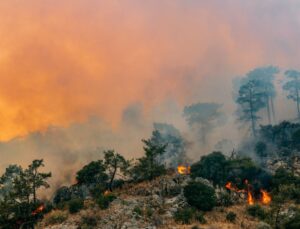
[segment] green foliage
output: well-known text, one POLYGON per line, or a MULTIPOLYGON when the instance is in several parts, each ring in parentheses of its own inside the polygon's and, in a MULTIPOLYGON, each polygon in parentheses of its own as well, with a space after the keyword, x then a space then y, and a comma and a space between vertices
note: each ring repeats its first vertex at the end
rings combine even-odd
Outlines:
POLYGON ((297 109, 298 114, 298 118, 300 118, 300 72, 295 70, 289 70, 285 72, 285 76, 289 79, 288 80, 283 86, 284 87, 282 88, 288 92, 287 98, 292 100, 295 101, 297 109))
POLYGON ((84 166, 81 170, 77 172, 77 176, 76 177, 78 184, 84 184, 89 185, 96 184, 100 184, 104 186, 105 186, 108 179, 108 177, 106 173, 105 172, 105 167, 102 160, 97 160, 99 161, 93 161, 89 163, 90 164, 84 166))
POLYGON ((10 228, 21 227, 20 223, 21 221, 24 227, 31 227, 44 215, 44 211, 33 213, 42 203, 37 199, 36 193, 38 189, 42 187, 46 188, 50 187, 46 180, 51 177, 51 173, 40 173, 39 168, 44 166, 43 160, 35 160, 27 167, 29 168, 24 169, 20 166, 12 165, 7 168, 5 172, 0 178, 0 225, 6 228, 10 228))
POLYGON ((253 136, 256 136, 256 128, 257 120, 261 118, 258 116, 258 112, 267 105, 264 97, 264 93, 261 90, 260 85, 260 81, 256 79, 253 80, 247 81, 245 84, 241 85, 241 86, 238 93, 238 97, 236 100, 236 102, 239 106, 240 111, 239 115, 239 119, 240 121, 249 122, 251 123, 251 128, 253 136))
POLYGON ((191 208, 182 208, 184 209, 179 209, 175 212, 174 216, 174 220, 178 223, 186 224, 190 224, 193 219, 194 213, 195 213, 195 209, 191 208))
POLYGON ((107 209, 112 201, 116 199, 116 196, 112 194, 107 194, 109 195, 100 195, 97 199, 96 201, 100 208, 103 209, 107 209))
POLYGON ((97 219, 98 221, 97 217, 89 215, 85 215, 87 216, 82 216, 81 219, 81 227, 90 228, 95 228, 97 225, 97 219))
POLYGON ((252 216, 256 218, 260 218, 258 219, 263 220, 267 217, 267 212, 259 205, 252 205, 247 208, 247 213, 252 216))
POLYGON ((198 211, 194 208, 188 207, 183 208, 177 209, 177 210, 174 214, 174 220, 178 223, 185 224, 189 224, 193 221, 196 221, 202 224, 205 224, 206 222, 206 218, 205 220, 204 215, 202 212, 198 211))
POLYGON ((218 201, 217 199, 218 206, 228 207, 233 205, 233 201, 231 195, 227 192, 221 192, 220 194, 219 192, 218 201))
POLYGON ((76 198, 78 199, 73 199, 68 202, 68 208, 70 213, 73 214, 79 212, 82 208, 83 210, 84 205, 84 201, 82 199, 76 198))
POLYGON ((123 174, 121 175, 126 175, 128 174, 128 170, 130 166, 130 161, 125 160, 125 158, 121 155, 117 153, 113 150, 103 151, 104 155, 104 166, 107 171, 109 175, 109 187, 110 191, 112 191, 113 185, 114 180, 118 170, 123 174))
POLYGON ((235 222, 236 218, 236 214, 235 213, 230 211, 231 212, 228 212, 226 216, 226 220, 230 222, 235 222))
POLYGON ((184 196, 186 197, 187 201, 191 206, 195 207, 200 210, 204 211, 208 211, 212 210, 215 205, 216 207, 216 201, 217 201, 214 189, 200 182, 196 182, 192 181, 188 185, 184 187, 184 196))
POLYGON ((142 216, 143 212, 141 208, 137 206, 133 209, 133 213, 134 213, 139 216, 142 216))
POLYGON ((201 143, 204 144, 206 143, 207 134, 209 134, 213 129, 222 124, 224 124, 225 117, 224 114, 219 110, 222 108, 222 104, 212 103, 197 103, 192 105, 184 107, 184 118, 185 116, 187 122, 192 129, 196 129, 200 138, 201 143))
POLYGON ((204 216, 203 212, 197 211, 195 211, 194 215, 194 219, 198 222, 202 224, 205 224, 207 222, 204 216))
POLYGON ((299 229, 300 227, 300 214, 299 210, 296 214, 289 218, 288 218, 284 224, 284 228, 287 229, 299 229))
POLYGON ((219 185, 223 186, 226 182, 226 178, 228 173, 227 170, 227 165, 228 163, 224 155, 220 152, 214 152, 210 154, 201 158, 199 162, 196 163, 191 166, 191 176, 195 178, 196 177, 202 177, 209 180, 213 182, 214 185, 219 185))
POLYGON ((258 157, 263 158, 268 156, 267 151, 267 147, 266 143, 265 143, 261 141, 260 141, 256 143, 255 148, 255 152, 258 157))
POLYGON ((165 153, 166 145, 164 145, 156 144, 153 140, 149 139, 151 140, 142 140, 145 145, 144 147, 145 155, 144 157, 140 158, 139 158, 137 163, 131 170, 131 175, 134 181, 152 180, 157 177, 166 173, 166 169, 164 165, 159 162, 158 157, 164 154, 165 153))
POLYGON ((62 223, 67 220, 68 216, 69 215, 65 212, 60 210, 56 210, 54 211, 53 211, 47 215, 46 215, 44 219, 44 223, 47 225, 51 225, 58 224, 62 223))

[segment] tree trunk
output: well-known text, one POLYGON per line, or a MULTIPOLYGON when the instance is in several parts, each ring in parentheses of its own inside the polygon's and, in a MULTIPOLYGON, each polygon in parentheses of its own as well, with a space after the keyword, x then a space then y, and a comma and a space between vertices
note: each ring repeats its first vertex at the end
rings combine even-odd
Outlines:
POLYGON ((296 100, 297 104, 298 118, 299 120, 300 118, 300 100, 299 91, 297 87, 296 91, 297 97, 297 102, 296 100))
POLYGON ((250 95, 249 101, 250 111, 251 125, 253 136, 256 137, 255 124, 255 120, 253 110, 252 95, 252 91, 250 88, 249 93, 249 97, 250 95))
POLYGON ((114 180, 115 174, 116 176, 117 166, 117 160, 115 160, 114 169, 111 179, 109 185, 109 189, 112 193, 112 185, 114 180))
POLYGON ((267 110, 268 122, 270 126, 271 124, 271 118, 270 103, 270 97, 268 94, 266 97, 266 102, 267 110))
POLYGON ((275 112, 274 101, 273 97, 270 98, 271 106, 271 111, 272 115, 273 123, 276 124, 276 119, 275 112))

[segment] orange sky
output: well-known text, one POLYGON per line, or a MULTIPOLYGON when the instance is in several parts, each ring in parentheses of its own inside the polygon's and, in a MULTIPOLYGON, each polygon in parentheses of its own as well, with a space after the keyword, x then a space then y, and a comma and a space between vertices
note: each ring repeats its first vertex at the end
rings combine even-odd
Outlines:
POLYGON ((225 102, 230 99, 230 86, 232 77, 242 74, 254 67, 267 64, 272 64, 288 67, 297 67, 299 59, 299 38, 300 10, 299 1, 259 1, 229 0, 215 1, 147 0, 143 1, 123 0, 102 1, 98 0, 62 0, 58 1, 48 0, 2 0, 0 7, 0 140, 7 140, 19 136, 23 136, 30 132, 45 129, 50 125, 64 126, 85 120, 92 116, 98 116, 117 127, 123 110, 131 104, 141 102, 147 110, 165 100, 170 98, 183 104, 189 101, 210 99, 225 102))

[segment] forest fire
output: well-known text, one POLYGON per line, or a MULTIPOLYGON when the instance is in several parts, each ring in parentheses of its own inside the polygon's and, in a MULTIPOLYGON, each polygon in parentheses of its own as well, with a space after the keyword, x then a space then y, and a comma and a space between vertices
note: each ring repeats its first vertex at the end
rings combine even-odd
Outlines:
POLYGON ((265 204, 270 204, 270 203, 272 199, 270 195, 266 191, 261 189, 260 191, 262 195, 261 200, 262 203, 265 204))
POLYGON ((177 170, 179 174, 185 175, 189 175, 191 171, 191 170, 190 166, 186 165, 178 165, 177 170))
MULTIPOLYGON (((256 202, 255 201, 252 191, 250 189, 250 185, 248 181, 249 180, 245 180, 245 182, 244 182, 247 187, 247 189, 239 189, 235 186, 231 183, 233 182, 227 182, 225 186, 226 189, 232 191, 239 193, 247 193, 247 201, 249 205, 252 205, 256 202)), ((261 193, 261 197, 260 201, 262 204, 266 204, 266 205, 271 203, 271 197, 266 191, 261 189, 260 191, 261 193)))
POLYGON ((40 205, 37 209, 32 212, 32 216, 34 216, 44 211, 45 207, 43 203, 42 205, 40 205))

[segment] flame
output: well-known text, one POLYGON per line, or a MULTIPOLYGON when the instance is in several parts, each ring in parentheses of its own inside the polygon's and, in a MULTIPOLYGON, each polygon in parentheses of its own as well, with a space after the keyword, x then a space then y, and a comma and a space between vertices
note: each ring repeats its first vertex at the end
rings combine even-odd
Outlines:
POLYGON ((187 175, 190 174, 190 170, 191 170, 190 166, 179 165, 177 168, 178 173, 183 175, 187 175))
POLYGON ((45 207, 44 204, 40 205, 37 209, 32 212, 33 217, 34 216, 38 214, 39 213, 44 212, 42 211, 46 208, 45 207))
POLYGON ((225 186, 226 189, 240 193, 241 192, 245 192, 245 190, 241 189, 241 190, 234 186, 233 186, 232 182, 227 182, 225 186))
POLYGON ((262 195, 261 202, 264 204, 269 204, 271 201, 271 197, 266 191, 261 189, 260 191, 262 195))
POLYGON ((249 190, 247 194, 248 195, 247 200, 248 200, 248 204, 251 205, 255 204, 254 203, 254 200, 251 192, 249 190))

